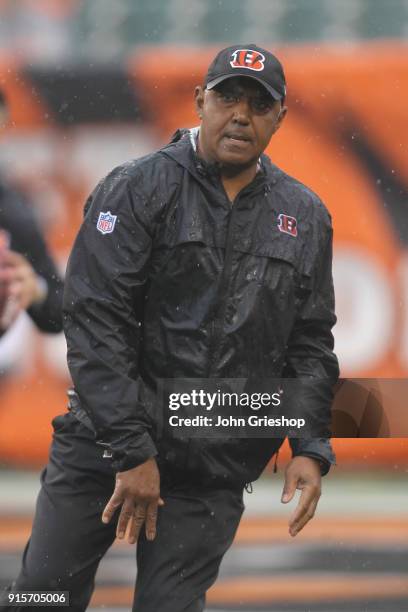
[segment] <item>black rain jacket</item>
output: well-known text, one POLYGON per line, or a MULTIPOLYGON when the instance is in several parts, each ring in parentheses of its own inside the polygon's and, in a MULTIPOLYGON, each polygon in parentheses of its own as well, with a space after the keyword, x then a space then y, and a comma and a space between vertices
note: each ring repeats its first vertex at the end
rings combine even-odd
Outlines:
MULTIPOLYGON (((266 155, 261 156, 260 169, 253 181, 239 193, 231 207, 216 168, 205 164, 196 154, 194 129, 178 131, 171 143, 157 152, 114 169, 96 188, 85 205, 85 217, 69 259, 64 298, 64 327, 68 345, 68 363, 80 404, 76 415, 94 429, 97 439, 110 446, 118 470, 129 469, 158 454, 159 463, 205 476, 245 483, 256 479, 282 443, 283 439, 171 440, 158 438, 154 391, 160 378, 236 378, 293 376, 325 379, 324 388, 307 398, 330 423, 332 387, 338 376, 338 363, 333 351, 334 299, 331 269, 332 233, 329 213, 314 193, 273 165, 266 155), (117 217, 113 232, 104 235, 96 228, 101 211, 117 217), (297 237, 278 229, 280 214, 297 218, 297 237)), ((312 456, 320 460, 324 474, 335 460, 328 439, 290 439, 294 455, 312 456)))

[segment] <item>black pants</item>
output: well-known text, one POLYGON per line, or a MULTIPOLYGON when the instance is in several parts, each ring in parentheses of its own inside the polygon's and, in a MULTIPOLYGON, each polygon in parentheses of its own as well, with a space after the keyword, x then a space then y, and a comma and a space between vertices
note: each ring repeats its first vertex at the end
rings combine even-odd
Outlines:
MULTIPOLYGON (((102 459, 102 447, 95 444, 91 433, 70 414, 54 418, 54 436, 49 463, 42 475, 42 487, 38 497, 31 537, 25 549, 20 574, 12 587, 12 591, 47 590, 70 590, 70 610, 81 612, 87 608, 94 588, 94 578, 99 562, 115 539, 116 520, 107 526, 101 522, 101 513, 114 489, 114 474, 109 459, 102 459)), ((166 505, 159 509, 156 540, 148 542, 142 532, 137 545, 137 568, 136 593, 132 610, 136 612, 201 612, 205 607, 205 592, 215 581, 222 558, 232 542, 243 511, 242 487, 201 486, 199 482, 189 481, 163 473, 161 493, 166 505)), ((56 609, 48 607, 43 611, 56 609)), ((15 611, 22 608, 9 608, 15 611)))

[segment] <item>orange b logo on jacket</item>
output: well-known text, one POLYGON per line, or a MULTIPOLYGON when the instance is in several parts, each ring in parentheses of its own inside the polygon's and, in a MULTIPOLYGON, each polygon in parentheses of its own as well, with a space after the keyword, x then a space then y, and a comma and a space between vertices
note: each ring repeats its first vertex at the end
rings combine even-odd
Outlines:
POLYGON ((265 56, 260 52, 249 49, 238 49, 232 53, 230 64, 232 68, 245 68, 256 71, 262 71, 264 68, 265 56))

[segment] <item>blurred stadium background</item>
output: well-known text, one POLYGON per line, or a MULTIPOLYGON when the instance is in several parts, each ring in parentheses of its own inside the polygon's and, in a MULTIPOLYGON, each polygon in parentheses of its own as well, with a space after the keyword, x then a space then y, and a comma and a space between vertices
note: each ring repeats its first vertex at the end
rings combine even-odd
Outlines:
MULTIPOLYGON (((0 171, 28 194, 62 269, 81 219, 83 203, 96 182, 117 163, 149 152, 167 141, 176 128, 196 124, 191 96, 216 50, 233 42, 256 42, 276 52, 285 65, 288 82, 289 118, 267 151, 275 162, 318 192, 332 212, 335 232, 334 270, 337 302, 336 348, 344 377, 408 378, 408 210, 407 145, 408 121, 408 0, 174 0, 0 0, 0 85, 11 103, 11 124, 1 136, 0 171)), ((408 448, 406 438, 334 440, 338 464, 326 482, 319 513, 312 524, 292 542, 286 532, 288 509, 279 506, 285 452, 277 475, 266 475, 247 499, 248 511, 235 544, 224 563, 219 582, 210 593, 209 608, 216 610, 404 611, 408 609, 408 492, 407 488, 408 448)), ((41 465, 46 461, 51 417, 64 411, 67 380, 64 338, 40 336, 23 315, 0 343, 0 587, 14 577, 29 528, 41 465)), ((93 605, 95 609, 128 610, 134 576, 133 549, 116 545, 101 566, 93 605)))

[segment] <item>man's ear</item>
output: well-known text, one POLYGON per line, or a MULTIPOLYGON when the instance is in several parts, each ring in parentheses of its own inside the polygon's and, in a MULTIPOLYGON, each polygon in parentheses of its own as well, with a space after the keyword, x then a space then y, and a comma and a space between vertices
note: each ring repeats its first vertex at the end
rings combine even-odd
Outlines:
POLYGON ((204 91, 202 87, 200 86, 196 86, 194 94, 196 111, 200 119, 202 119, 204 100, 204 91))
POLYGON ((273 133, 275 133, 281 126, 286 116, 288 109, 286 106, 282 106, 276 119, 276 121, 273 133))

